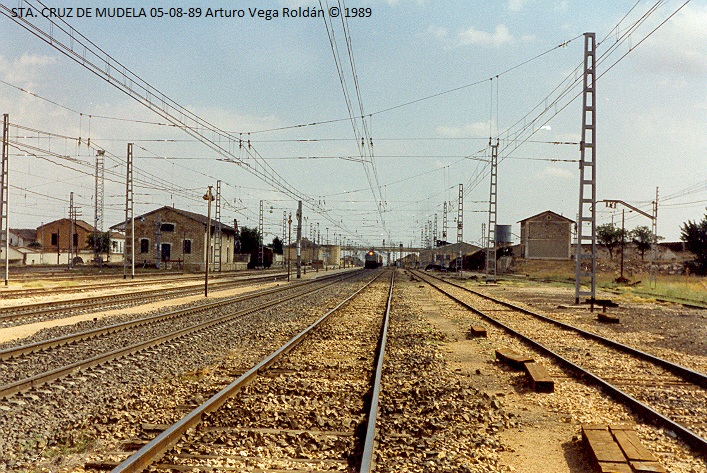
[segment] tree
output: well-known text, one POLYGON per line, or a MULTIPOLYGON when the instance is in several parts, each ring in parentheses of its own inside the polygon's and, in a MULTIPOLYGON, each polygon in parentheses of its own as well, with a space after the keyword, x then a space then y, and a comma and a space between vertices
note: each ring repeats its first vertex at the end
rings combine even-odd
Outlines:
POLYGON ((644 255, 647 250, 651 249, 652 245, 658 242, 662 237, 653 235, 652 230, 646 226, 638 226, 628 234, 633 244, 635 244, 641 255, 642 260, 644 259, 644 255))
POLYGON ((616 227, 612 224, 604 224, 596 227, 596 234, 597 240, 600 244, 608 249, 610 254, 610 258, 613 260, 613 249, 621 244, 622 241, 625 236, 621 228, 616 227))
MULTIPOLYGON (((110 249, 110 232, 106 232, 98 234, 98 240, 99 246, 98 253, 109 253, 110 249)), ((91 249, 94 248, 94 234, 92 233, 87 235, 87 248, 91 249)))
POLYGON ((271 246, 275 254, 283 254, 283 242, 278 238, 280 237, 275 236, 272 241, 271 246))
POLYGON ((696 255, 694 268, 695 272, 703 275, 707 274, 707 213, 700 223, 689 221, 681 225, 681 240, 686 243, 686 249, 696 255))
POLYGON ((249 254, 258 249, 260 238, 260 234, 259 229, 246 227, 245 226, 240 229, 240 240, 241 246, 240 250, 241 254, 249 254))

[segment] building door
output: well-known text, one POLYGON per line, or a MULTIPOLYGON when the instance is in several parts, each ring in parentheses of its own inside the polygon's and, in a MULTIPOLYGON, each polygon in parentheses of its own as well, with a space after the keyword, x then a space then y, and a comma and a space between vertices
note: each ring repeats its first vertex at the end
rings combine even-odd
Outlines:
POLYGON ((161 246, 161 261, 166 262, 170 261, 171 253, 171 244, 169 243, 162 243, 161 246))

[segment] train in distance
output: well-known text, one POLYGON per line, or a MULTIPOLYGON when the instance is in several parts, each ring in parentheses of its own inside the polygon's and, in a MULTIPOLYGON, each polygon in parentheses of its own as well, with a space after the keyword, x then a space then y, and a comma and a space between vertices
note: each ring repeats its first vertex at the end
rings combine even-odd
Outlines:
POLYGON ((377 253, 373 250, 369 250, 365 256, 365 262, 364 269, 374 269, 382 266, 383 262, 383 259, 381 255, 377 253))

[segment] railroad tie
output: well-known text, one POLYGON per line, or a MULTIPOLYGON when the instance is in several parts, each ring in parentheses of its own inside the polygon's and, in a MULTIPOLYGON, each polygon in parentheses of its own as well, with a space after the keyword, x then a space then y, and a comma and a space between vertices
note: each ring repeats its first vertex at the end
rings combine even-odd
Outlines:
POLYGON ((554 392, 554 382, 552 378, 545 367, 540 364, 535 362, 532 358, 519 354, 512 350, 504 348, 495 351, 496 357, 510 366, 517 370, 524 370, 529 378, 532 388, 535 392, 550 393, 554 392))
POLYGON ((598 466, 598 471, 602 473, 665 473, 666 471, 658 461, 655 456, 642 445, 635 432, 630 426, 622 425, 588 424, 590 425, 582 425, 582 437, 584 442, 598 466))
POLYGON ((544 366, 538 363, 533 361, 524 363, 525 370, 530 379, 534 391, 538 392, 549 393, 554 392, 554 381, 544 366))
POLYGON ((467 338, 486 338, 487 336, 487 331, 485 327, 472 325, 469 330, 468 335, 467 333, 467 338))
POLYGON ((610 315, 604 312, 601 312, 597 314, 597 320, 601 322, 610 323, 618 323, 620 322, 619 317, 611 315, 610 315))
POLYGON ((506 348, 502 348, 495 351, 496 357, 516 370, 520 370, 524 369, 524 363, 529 362, 535 361, 532 358, 519 354, 512 350, 506 348))

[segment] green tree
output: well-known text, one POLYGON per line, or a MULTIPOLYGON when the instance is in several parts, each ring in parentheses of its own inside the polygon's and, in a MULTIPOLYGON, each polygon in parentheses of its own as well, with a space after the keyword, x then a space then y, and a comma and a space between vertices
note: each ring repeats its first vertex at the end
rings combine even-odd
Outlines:
POLYGON ((249 254, 258 249, 260 238, 260 234, 259 229, 246 227, 245 226, 240 228, 240 240, 241 246, 240 250, 241 254, 249 254))
POLYGON ((275 254, 283 254, 283 244, 279 237, 275 236, 272 241, 271 246, 275 254))
POLYGON ((597 241, 603 246, 607 248, 610 254, 610 258, 613 259, 613 249, 621 244, 622 241, 625 236, 621 228, 616 227, 612 224, 604 224, 596 227, 596 233, 597 241))
MULTIPOLYGON (((107 254, 110 250, 110 232, 107 232, 98 234, 99 253, 103 253, 107 254)), ((87 236, 87 248, 91 249, 94 248, 94 234, 92 233, 87 236)))
POLYGON ((703 275, 707 274, 707 212, 701 222, 696 222, 688 221, 681 226, 681 240, 685 242, 687 250, 693 253, 696 257, 694 270, 699 274, 703 275))
POLYGON ((663 238, 659 236, 655 237, 649 227, 645 226, 638 226, 628 234, 633 244, 635 244, 641 255, 642 260, 644 259, 644 255, 647 250, 651 249, 652 245, 663 238))

